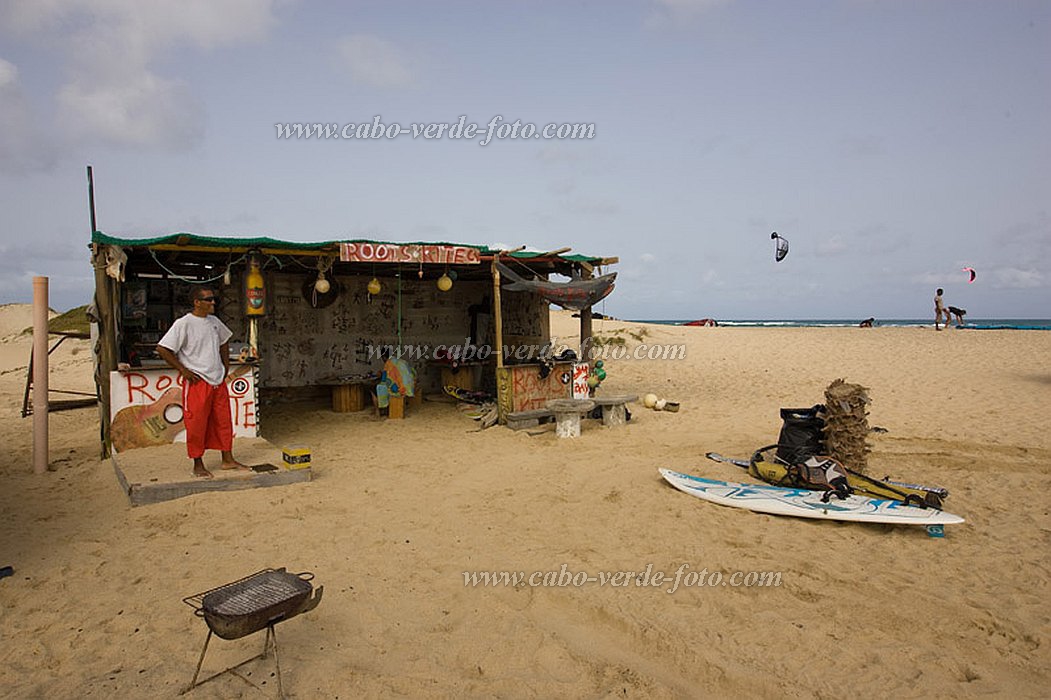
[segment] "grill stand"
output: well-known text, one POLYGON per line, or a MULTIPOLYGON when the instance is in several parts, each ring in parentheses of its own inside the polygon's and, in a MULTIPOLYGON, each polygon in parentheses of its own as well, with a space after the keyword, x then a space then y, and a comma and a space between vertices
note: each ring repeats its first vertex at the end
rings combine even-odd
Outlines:
POLYGON ((213 631, 209 629, 191 684, 182 694, 189 692, 198 686, 228 673, 238 678, 259 690, 265 690, 237 672, 239 668, 251 662, 269 657, 269 648, 273 649, 279 698, 285 699, 279 662, 278 651, 274 626, 277 623, 272 623, 267 626, 264 648, 261 653, 200 681, 198 679, 213 631))

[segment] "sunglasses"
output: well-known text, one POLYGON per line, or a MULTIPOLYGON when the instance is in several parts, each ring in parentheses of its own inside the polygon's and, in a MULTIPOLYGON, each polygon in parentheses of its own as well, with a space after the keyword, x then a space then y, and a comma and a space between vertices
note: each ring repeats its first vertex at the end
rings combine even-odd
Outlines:
POLYGON ((211 303, 216 303, 219 299, 219 298, 215 296, 207 296, 209 297, 204 297, 199 299, 199 301, 211 303))

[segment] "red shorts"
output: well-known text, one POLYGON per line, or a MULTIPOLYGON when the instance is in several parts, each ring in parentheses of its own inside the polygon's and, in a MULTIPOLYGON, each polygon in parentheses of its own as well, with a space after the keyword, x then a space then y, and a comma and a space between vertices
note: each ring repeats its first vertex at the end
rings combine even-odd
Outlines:
POLYGON ((201 457, 207 449, 226 451, 232 451, 233 429, 230 405, 227 387, 225 382, 216 387, 211 385, 206 381, 201 380, 193 383, 185 383, 183 390, 183 417, 188 455, 192 460, 201 457))

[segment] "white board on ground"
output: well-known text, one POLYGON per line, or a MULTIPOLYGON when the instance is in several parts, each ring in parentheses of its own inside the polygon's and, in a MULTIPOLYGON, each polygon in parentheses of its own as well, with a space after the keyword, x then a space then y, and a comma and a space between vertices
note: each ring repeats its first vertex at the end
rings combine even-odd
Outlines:
POLYGON ((660 468, 662 477, 676 488, 696 497, 719 504, 764 513, 808 518, 858 522, 923 525, 956 524, 964 522, 961 516, 935 509, 908 506, 896 501, 872 499, 853 495, 841 500, 833 496, 827 502, 823 501, 824 492, 756 484, 745 484, 707 479, 660 468))

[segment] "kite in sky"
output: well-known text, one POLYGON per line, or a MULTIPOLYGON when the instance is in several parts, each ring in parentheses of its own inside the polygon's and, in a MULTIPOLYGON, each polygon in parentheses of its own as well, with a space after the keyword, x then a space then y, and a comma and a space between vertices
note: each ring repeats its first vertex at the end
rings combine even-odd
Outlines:
POLYGON ((976 272, 974 268, 968 267, 963 267, 962 270, 969 273, 969 278, 968 283, 974 283, 976 276, 976 272))
POLYGON ((782 261, 787 255, 789 250, 789 244, 787 240, 780 236, 775 231, 771 235, 771 240, 776 240, 775 259, 778 262, 782 261))

